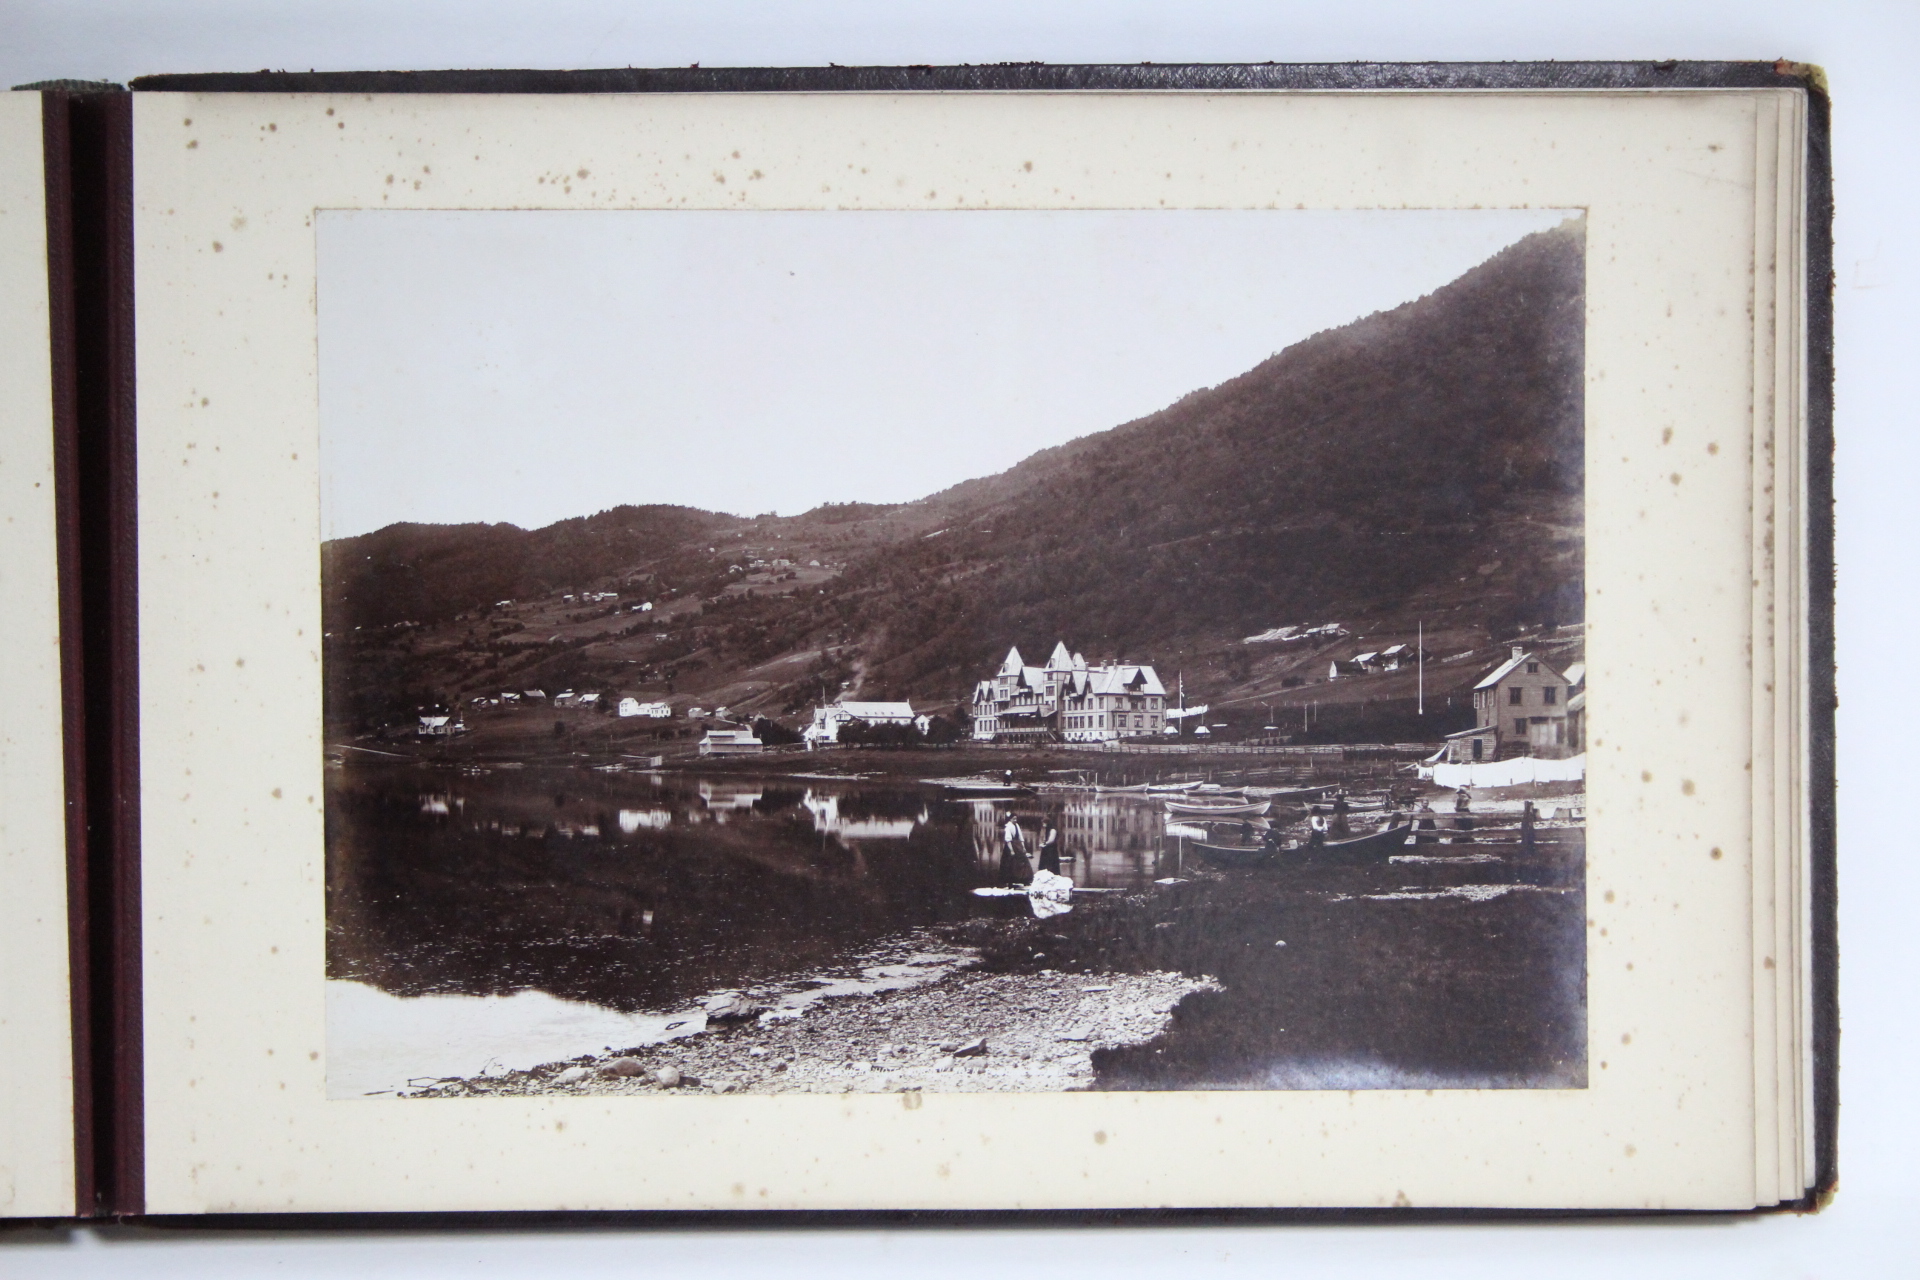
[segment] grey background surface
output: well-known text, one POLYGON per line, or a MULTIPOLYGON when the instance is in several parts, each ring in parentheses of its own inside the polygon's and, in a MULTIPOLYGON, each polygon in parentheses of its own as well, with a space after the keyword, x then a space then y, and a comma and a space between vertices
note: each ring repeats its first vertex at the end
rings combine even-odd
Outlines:
POLYGON ((1920 1105, 1910 1066, 1920 1053, 1909 983, 1920 968, 1920 932, 1911 921, 1920 878, 1905 800, 1911 732, 1910 639, 1920 623, 1909 550, 1920 538, 1920 507, 1910 496, 1920 460, 1906 376, 1920 332, 1914 209, 1920 190, 1919 6, 1895 0, 1810 5, 1803 0, 1597 0, 1576 6, 1523 1, 1239 0, 1197 5, 1148 0, 930 0, 912 7, 879 0, 476 1, 422 0, 0 0, 0 83, 193 71, 945 63, 1038 59, 1052 62, 1792 58, 1825 66, 1835 101, 1839 636, 1840 880, 1843 1019, 1839 1198, 1818 1217, 1524 1224, 1124 1229, 890 1230, 288 1234, 74 1233, 0 1237, 0 1276, 545 1276, 549 1275, 900 1276, 1146 1275, 1178 1270, 1208 1275, 1473 1276, 1874 1276, 1912 1274, 1920 1233, 1911 1207, 1920 1105))

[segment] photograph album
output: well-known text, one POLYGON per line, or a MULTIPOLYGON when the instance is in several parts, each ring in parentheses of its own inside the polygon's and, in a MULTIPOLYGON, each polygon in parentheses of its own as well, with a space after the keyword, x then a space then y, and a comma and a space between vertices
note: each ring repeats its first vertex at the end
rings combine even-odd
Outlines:
POLYGON ((976 69, 158 76, 118 86, 31 86, 0 101, 3 646, 15 693, 0 742, 0 1060, 0 1212, 19 1217, 566 1211, 1742 1210, 1819 1207, 1835 1182, 1829 244, 1825 85, 1814 67, 1736 64, 976 69))

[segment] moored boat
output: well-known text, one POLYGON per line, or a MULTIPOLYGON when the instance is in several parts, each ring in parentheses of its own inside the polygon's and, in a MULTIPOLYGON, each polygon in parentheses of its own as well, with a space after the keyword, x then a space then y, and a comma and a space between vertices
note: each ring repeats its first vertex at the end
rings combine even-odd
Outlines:
POLYGON ((1314 800, 1325 796, 1338 789, 1338 784, 1327 784, 1317 786, 1272 790, 1262 789, 1258 792, 1278 803, 1297 803, 1314 800))
POLYGON ((1231 846, 1214 844, 1202 841, 1190 841, 1189 845, 1208 861, 1224 866, 1243 867, 1266 865, 1274 860, 1275 852, 1263 846, 1231 846))
POLYGON ((1390 827, 1367 835, 1317 844, 1307 843, 1276 849, 1265 846, 1226 845, 1196 840, 1189 840, 1187 845, 1212 861, 1235 866, 1282 865, 1292 862, 1353 861, 1378 861, 1383 863, 1405 844, 1413 829, 1410 823, 1390 827))
POLYGON ((1264 816, 1271 807, 1271 801, 1221 804, 1208 804, 1191 801, 1170 799, 1163 802, 1170 814, 1192 817, 1249 817, 1264 816))
POLYGON ((1405 845, 1414 829, 1411 822, 1387 826, 1379 831, 1367 835, 1338 840, 1329 840, 1317 845, 1307 844, 1290 851, 1311 860, 1379 860, 1383 862, 1393 853, 1405 845))
POLYGON ((1034 788, 1030 786, 985 780, 955 779, 921 779, 924 784, 940 787, 952 795, 987 796, 1009 796, 1033 794, 1034 788))

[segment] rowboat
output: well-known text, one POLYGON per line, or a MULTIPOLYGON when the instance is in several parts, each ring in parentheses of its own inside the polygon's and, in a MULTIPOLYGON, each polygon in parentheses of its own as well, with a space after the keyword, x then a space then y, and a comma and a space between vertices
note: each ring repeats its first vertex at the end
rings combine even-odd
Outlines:
MULTIPOLYGON (((1389 801, 1381 796, 1373 798, 1349 798, 1346 802, 1346 807, 1349 812, 1379 811, 1389 807, 1389 801)), ((1334 805, 1326 803, 1315 803, 1309 806, 1314 812, 1329 813, 1334 812, 1334 805)))
POLYGON ((1189 782, 1162 784, 1143 784, 1141 789, 1154 793, 1181 793, 1204 789, 1203 784, 1195 781, 1189 782))
POLYGON ((1413 827, 1408 824, 1389 827, 1373 834, 1341 840, 1331 840, 1318 845, 1303 844, 1277 850, 1263 846, 1225 845, 1191 839, 1187 844, 1206 858, 1224 865, 1256 866, 1278 861, 1384 861, 1406 844, 1413 827))
POLYGON ((1188 801, 1168 799, 1164 802, 1170 814, 1193 817, 1249 817, 1264 816, 1272 806, 1270 801, 1251 802, 1232 804, 1205 804, 1188 801))
POLYGON ((988 781, 933 779, 922 779, 925 784, 941 787, 950 795, 995 796, 1011 796, 1032 794, 1034 789, 1029 786, 988 781))
POLYGON ((1338 783, 1325 785, 1286 789, 1265 792, 1273 801, 1283 803, 1298 803, 1323 797, 1337 789, 1338 783))
POLYGON ((1262 846, 1230 846, 1213 844, 1201 841, 1190 841, 1189 845, 1208 861, 1221 865, 1235 867, 1247 867, 1264 865, 1272 862, 1275 856, 1274 852, 1262 846))
POLYGON ((1312 860, 1383 860, 1405 845, 1413 830, 1411 822, 1389 826, 1372 834, 1340 840, 1329 840, 1318 846, 1302 845, 1295 851, 1312 860))

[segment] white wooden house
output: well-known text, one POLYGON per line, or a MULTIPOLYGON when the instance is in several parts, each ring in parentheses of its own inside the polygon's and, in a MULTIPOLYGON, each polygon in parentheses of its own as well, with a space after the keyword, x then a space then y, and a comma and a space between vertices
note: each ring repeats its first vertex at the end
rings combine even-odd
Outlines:
POLYGON ((1566 676, 1540 655, 1515 645, 1509 658, 1484 676, 1473 688, 1475 726, 1447 737, 1447 762, 1464 763, 1526 755, 1557 759, 1575 753, 1568 740, 1567 710, 1574 687, 1566 676))

